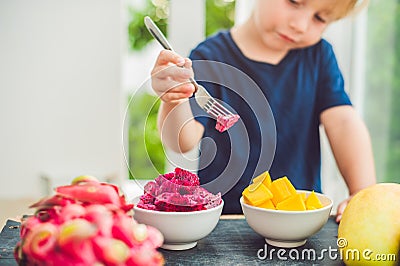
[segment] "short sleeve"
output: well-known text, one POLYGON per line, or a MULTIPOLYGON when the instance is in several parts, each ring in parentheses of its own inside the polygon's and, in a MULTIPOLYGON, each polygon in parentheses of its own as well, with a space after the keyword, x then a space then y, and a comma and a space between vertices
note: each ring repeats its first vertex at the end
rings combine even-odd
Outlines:
POLYGON ((317 94, 316 111, 318 115, 325 110, 332 107, 342 105, 350 105, 352 104, 348 95, 344 89, 344 82, 342 74, 340 70, 333 50, 331 45, 325 41, 322 42, 320 54, 321 58, 320 65, 320 74, 318 80, 317 89, 317 94))

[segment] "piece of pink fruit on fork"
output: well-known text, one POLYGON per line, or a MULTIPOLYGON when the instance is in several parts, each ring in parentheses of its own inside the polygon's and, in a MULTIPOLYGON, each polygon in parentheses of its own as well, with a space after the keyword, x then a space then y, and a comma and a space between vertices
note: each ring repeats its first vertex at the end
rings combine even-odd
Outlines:
POLYGON ((219 115, 217 118, 217 122, 215 127, 219 132, 223 132, 231 127, 238 121, 240 117, 236 114, 231 114, 233 115, 219 115))

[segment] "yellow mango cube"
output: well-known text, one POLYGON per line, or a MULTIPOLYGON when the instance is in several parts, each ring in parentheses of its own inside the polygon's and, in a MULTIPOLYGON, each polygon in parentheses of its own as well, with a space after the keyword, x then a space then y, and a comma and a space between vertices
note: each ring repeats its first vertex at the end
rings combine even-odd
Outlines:
POLYGON ((308 211, 309 210, 318 209, 323 207, 323 206, 319 199, 314 191, 312 191, 307 198, 305 202, 308 211))
POLYGON ((272 181, 270 175, 268 171, 265 171, 265 172, 254 178, 252 182, 253 183, 255 184, 262 183, 268 188, 269 188, 272 181))
POLYGON ((243 196, 245 201, 250 203, 250 205, 256 206, 261 204, 268 200, 270 200, 273 196, 271 192, 265 185, 261 183, 262 184, 252 184, 247 187, 242 193, 243 196))
POLYGON ((249 204, 247 205, 252 205, 250 201, 247 200, 246 195, 245 197, 243 193, 242 196, 243 194, 243 199, 244 203, 249 204))
POLYGON ((270 191, 272 192, 273 196, 272 200, 275 206, 280 202, 288 198, 293 195, 297 195, 296 189, 294 187, 286 176, 273 180, 270 186, 270 191))
POLYGON ((307 196, 306 192, 297 192, 295 188, 288 178, 284 176, 273 181, 271 179, 269 172, 265 171, 253 179, 251 184, 247 187, 246 187, 242 193, 244 202, 247 204, 258 207, 267 209, 271 209, 291 211, 298 211, 315 210, 323 207, 323 205, 314 191, 313 191, 307 196))
POLYGON ((286 199, 280 202, 276 205, 276 209, 278 210, 297 211, 305 211, 306 209, 305 203, 304 202, 300 194, 296 194, 290 196, 286 199))
POLYGON ((258 207, 268 209, 276 209, 271 199, 269 199, 259 205, 256 206, 258 207))
POLYGON ((304 202, 305 202, 307 197, 305 192, 301 192, 303 193, 297 193, 300 194, 301 197, 304 202))

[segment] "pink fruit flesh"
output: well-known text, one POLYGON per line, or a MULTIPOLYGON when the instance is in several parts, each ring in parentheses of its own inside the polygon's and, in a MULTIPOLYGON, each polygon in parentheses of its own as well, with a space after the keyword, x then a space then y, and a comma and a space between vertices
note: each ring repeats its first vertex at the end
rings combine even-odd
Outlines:
POLYGON ((216 127, 215 127, 219 132, 223 132, 230 128, 231 127, 240 119, 239 115, 234 114, 236 115, 226 115, 228 116, 219 115, 217 119, 216 127))
POLYGON ((204 210, 218 206, 222 201, 220 193, 214 195, 201 187, 198 176, 190 172, 177 167, 174 172, 158 176, 154 181, 150 181, 144 188, 144 195, 141 196, 139 201, 137 207, 150 210, 173 212, 183 212, 204 210))

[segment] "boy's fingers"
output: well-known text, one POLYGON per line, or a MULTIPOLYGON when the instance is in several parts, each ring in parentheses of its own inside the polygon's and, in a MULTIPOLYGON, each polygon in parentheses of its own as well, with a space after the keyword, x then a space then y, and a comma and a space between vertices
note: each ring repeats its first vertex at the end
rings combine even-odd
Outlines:
POLYGON ((168 102, 179 100, 186 99, 189 97, 190 97, 190 95, 189 93, 177 92, 170 92, 165 94, 160 97, 163 101, 168 102))
POLYGON ((184 94, 186 99, 188 97, 189 97, 193 94, 195 87, 194 89, 194 85, 189 82, 184 82, 186 83, 176 83, 175 86, 171 87, 171 89, 167 90, 166 93, 173 93, 184 94))
POLYGON ((191 70, 192 66, 192 62, 189 58, 185 58, 184 68, 185 67, 186 68, 190 68, 191 70))
POLYGON ((346 208, 349 202, 352 197, 350 197, 340 203, 337 208, 336 221, 338 223, 339 223, 346 208))
POLYGON ((186 62, 185 58, 172 51, 168 50, 162 50, 159 55, 156 62, 156 65, 167 65, 171 63, 179 66, 183 66, 186 62))
POLYGON ((185 99, 191 96, 195 90, 194 85, 189 82, 189 79, 194 76, 191 59, 184 58, 174 52, 167 50, 161 50, 154 67, 151 72, 152 78, 152 86, 154 90, 160 97, 163 101, 168 102, 185 99))
POLYGON ((346 205, 346 203, 345 205, 342 201, 341 205, 340 203, 337 209, 336 218, 336 222, 339 223, 341 219, 344 209, 346 205))
POLYGON ((338 212, 340 214, 342 214, 343 213, 346 206, 347 206, 347 202, 342 202, 338 207, 337 213, 338 212))
POLYGON ((336 217, 336 223, 340 223, 342 216, 342 214, 337 214, 336 217))
POLYGON ((193 77, 193 70, 190 68, 186 68, 178 67, 174 65, 166 67, 155 69, 154 70, 152 74, 155 77, 160 79, 164 79, 171 78, 176 81, 181 82, 188 80, 191 77, 193 77))
MULTIPOLYGON (((168 81, 164 81, 163 84, 163 89, 159 90, 156 90, 157 94, 161 95, 169 93, 183 93, 189 95, 186 97, 190 97, 193 93, 195 89, 194 86, 194 85, 187 81, 182 83, 183 82, 177 82, 170 80, 168 81)), ((154 86, 152 87, 158 87, 156 86, 152 85, 154 86)))

